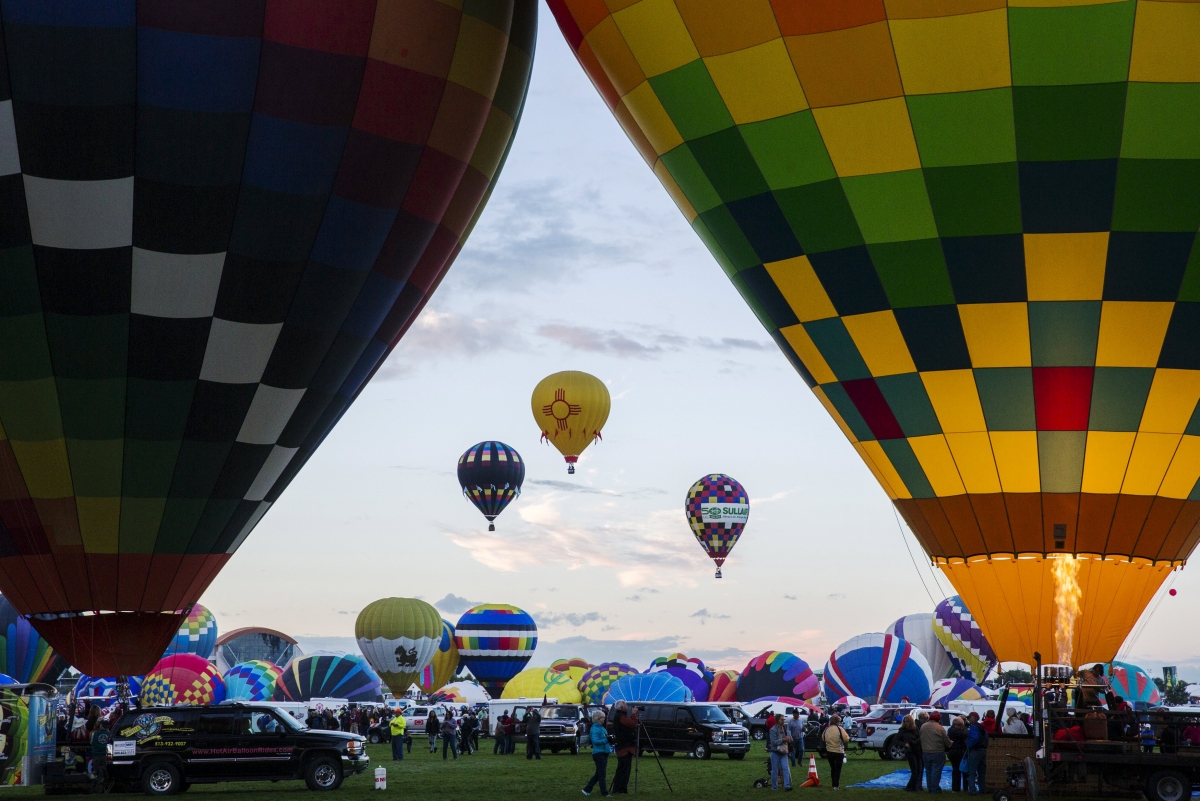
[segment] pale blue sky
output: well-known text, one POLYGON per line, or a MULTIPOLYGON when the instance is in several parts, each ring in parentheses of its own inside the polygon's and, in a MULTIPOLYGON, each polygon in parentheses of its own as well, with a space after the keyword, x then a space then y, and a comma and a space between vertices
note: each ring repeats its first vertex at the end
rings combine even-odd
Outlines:
MULTIPOLYGON (((352 648, 355 615, 369 601, 394 594, 441 602, 443 616, 455 623, 463 601, 517 604, 538 619, 541 643, 531 665, 569 656, 628 661, 641 669, 654 655, 679 650, 720 667, 740 667, 764 650, 791 650, 821 668, 833 647, 856 634, 882 630, 900 615, 927 610, 952 590, 943 576, 934 577, 912 536, 900 530, 890 503, 857 455, 767 335, 623 134, 573 58, 543 5, 534 72, 524 118, 498 188, 457 263, 406 339, 204 596, 223 630, 257 624, 293 633, 307 646, 352 648), (585 452, 576 476, 568 476, 560 454, 539 442, 529 405, 531 389, 545 375, 565 368, 592 372, 608 384, 614 401, 603 441, 585 452), (741 481, 751 496, 750 521, 719 582, 684 520, 683 501, 689 484, 707 472, 726 472, 741 481), (487 533, 485 519, 462 497, 455 476, 456 459, 470 444, 496 438, 516 448, 528 462, 525 490, 487 533)), ((1184 571, 1130 652, 1148 668, 1177 663, 1200 679, 1200 650, 1174 629, 1200 593, 1195 571, 1184 571)))

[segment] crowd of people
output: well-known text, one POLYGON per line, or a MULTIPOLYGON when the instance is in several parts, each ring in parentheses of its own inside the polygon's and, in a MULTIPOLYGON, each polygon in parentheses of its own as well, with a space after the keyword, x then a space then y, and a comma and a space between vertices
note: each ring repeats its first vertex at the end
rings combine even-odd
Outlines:
MULTIPOLYGON (((897 736, 906 754, 911 776, 905 790, 911 792, 921 791, 924 778, 925 789, 931 793, 940 793, 943 769, 948 761, 952 770, 951 790, 955 792, 965 791, 972 796, 984 793, 986 769, 986 754, 990 735, 995 732, 996 722, 994 713, 990 709, 982 720, 976 711, 966 716, 953 715, 948 730, 942 723, 943 714, 935 709, 931 712, 921 712, 915 719, 911 716, 905 716, 897 736)), ((1027 730, 1015 711, 1011 710, 1003 732, 1026 734, 1027 730)))

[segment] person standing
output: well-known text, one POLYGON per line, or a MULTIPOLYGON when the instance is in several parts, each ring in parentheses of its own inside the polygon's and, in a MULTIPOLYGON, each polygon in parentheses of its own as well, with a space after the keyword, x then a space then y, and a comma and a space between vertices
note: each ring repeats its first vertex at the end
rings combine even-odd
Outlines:
POLYGON ((789 759, 791 766, 795 767, 799 761, 802 762, 804 755, 804 731, 805 725, 800 719, 800 713, 798 709, 793 709, 792 714, 792 719, 787 722, 787 733, 791 740, 791 749, 789 755, 789 759))
POLYGON ((830 766, 832 786, 834 790, 840 790, 839 784, 842 767, 847 758, 845 753, 845 749, 850 740, 849 734, 841 725, 841 716, 834 714, 830 716, 829 723, 822 735, 825 744, 827 760, 830 766))
POLYGON ((393 761, 404 760, 404 743, 406 735, 406 727, 407 723, 405 719, 402 715, 397 714, 393 716, 389 724, 389 730, 391 742, 392 756, 393 761))
POLYGON ((778 784, 780 779, 786 791, 791 791, 791 777, 788 759, 790 751, 791 738, 788 734, 783 715, 778 713, 774 718, 774 724, 769 730, 767 739, 769 755, 770 768, 771 790, 779 789, 778 784))
POLYGON ((947 751, 947 757, 950 762, 952 770, 951 788, 955 793, 966 789, 962 768, 962 764, 966 751, 967 729, 964 720, 961 716, 956 716, 953 720, 947 734, 951 744, 947 751))
POLYGON ((480 729, 485 723, 476 712, 472 709, 470 716, 472 722, 471 733, 471 746, 473 752, 479 750, 480 729))
POLYGON ((472 720, 469 714, 463 714, 461 720, 459 750, 465 756, 471 754, 470 740, 471 734, 472 720))
POLYGON ((997 727, 997 721, 995 717, 995 711, 990 709, 986 711, 984 718, 980 722, 980 724, 988 735, 994 734, 997 727))
POLYGON ((541 752, 540 743, 540 728, 541 718, 540 711, 536 709, 531 709, 527 715, 525 720, 526 740, 526 760, 536 758, 540 761, 541 752))
POLYGON ((613 728, 617 761, 617 768, 615 772, 611 792, 615 794, 628 794, 628 783, 633 761, 637 751, 638 744, 637 731, 640 722, 636 708, 630 711, 625 701, 618 701, 614 707, 613 720, 613 728))
POLYGON ((606 783, 606 773, 608 756, 612 749, 608 741, 608 737, 605 725, 605 713, 597 709, 592 715, 592 720, 595 725, 590 728, 589 735, 593 760, 595 765, 595 772, 583 790, 583 795, 589 795, 598 782, 601 794, 604 797, 609 795, 606 783))
POLYGON ((430 710, 426 723, 425 732, 428 737, 430 753, 436 753, 436 741, 440 731, 440 723, 434 710, 430 710))
POLYGON ((928 721, 921 726, 920 734, 921 750, 925 773, 926 790, 930 793, 941 793, 941 779, 947 751, 951 744, 946 731, 941 722, 941 713, 935 710, 931 713, 928 721))
POLYGON ((505 729, 508 719, 508 713, 504 712, 496 719, 496 726, 494 734, 494 746, 493 751, 494 755, 506 753, 506 740, 505 729))
POLYGON ((109 728, 109 720, 102 718, 98 718, 90 740, 92 763, 92 773, 98 783, 106 782, 108 778, 108 746, 113 741, 109 728))
POLYGON ((979 795, 984 792, 986 772, 986 757, 989 740, 988 732, 979 721, 979 716, 977 712, 971 712, 968 718, 969 723, 966 741, 967 753, 967 774, 966 778, 967 790, 970 795, 979 795))
POLYGON ((916 721, 910 716, 905 716, 901 722, 901 727, 895 736, 896 740, 904 750, 910 771, 910 778, 904 790, 910 792, 921 791, 922 785, 923 763, 921 749, 920 735, 916 725, 916 721))
POLYGON ((447 760, 447 753, 448 751, 456 762, 458 754, 458 744, 457 740, 458 732, 458 722, 454 717, 452 711, 447 710, 445 718, 440 727, 440 732, 443 743, 443 760, 447 760))

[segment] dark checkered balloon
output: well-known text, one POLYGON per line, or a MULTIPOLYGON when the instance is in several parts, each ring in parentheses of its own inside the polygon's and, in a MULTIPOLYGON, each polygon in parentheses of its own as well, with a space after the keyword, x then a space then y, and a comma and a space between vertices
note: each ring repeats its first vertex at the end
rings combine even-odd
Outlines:
POLYGON ((748 519, 749 504, 746 492, 740 483, 725 474, 713 474, 700 478, 689 490, 685 505, 685 512, 692 531, 706 552, 717 564, 716 578, 721 578, 721 567, 740 536, 748 519))

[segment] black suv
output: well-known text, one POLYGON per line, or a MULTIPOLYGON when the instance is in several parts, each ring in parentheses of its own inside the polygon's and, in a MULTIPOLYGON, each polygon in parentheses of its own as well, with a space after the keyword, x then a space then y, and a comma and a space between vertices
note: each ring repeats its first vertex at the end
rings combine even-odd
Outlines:
MULTIPOLYGON (((743 759, 750 748, 749 733, 745 727, 734 724, 715 703, 685 703, 631 702, 630 705, 639 709, 639 718, 644 727, 640 745, 643 750, 655 750, 661 755, 673 755, 678 752, 688 753, 697 759, 708 759, 713 752, 726 753, 734 760, 743 759)), ((608 732, 613 733, 613 707, 606 714, 608 732)))
POLYGON ((191 784, 236 781, 304 779, 311 790, 332 790, 339 787, 346 773, 361 773, 370 765, 362 735, 310 729, 290 715, 267 704, 232 704, 213 707, 180 707, 144 708, 125 713, 112 728, 110 776, 120 786, 138 786, 150 795, 170 795, 187 789, 191 784))

